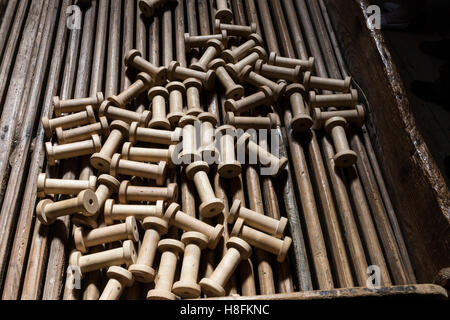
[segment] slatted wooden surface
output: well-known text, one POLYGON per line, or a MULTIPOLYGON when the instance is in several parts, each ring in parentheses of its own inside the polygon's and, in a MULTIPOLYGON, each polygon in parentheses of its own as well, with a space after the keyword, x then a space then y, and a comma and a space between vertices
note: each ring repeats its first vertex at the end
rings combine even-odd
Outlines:
MULTIPOLYGON (((51 175, 74 179, 87 176, 92 170, 81 161, 66 161, 56 168, 46 168, 43 145, 44 135, 39 120, 43 115, 52 115, 51 98, 55 95, 65 98, 91 96, 102 90, 106 97, 127 87, 134 78, 126 73, 122 56, 132 48, 138 48, 151 63, 166 65, 174 59, 189 65, 190 58, 178 44, 184 32, 192 34, 208 34, 212 31, 214 0, 178 0, 176 6, 167 7, 152 20, 141 18, 135 1, 97 0, 87 7, 82 7, 82 29, 67 30, 66 8, 73 3, 69 0, 17 0, 0 7, 4 13, 0 30, 10 30, 6 33, 0 32, 0 96, 1 100, 0 191, 0 288, 3 299, 93 299, 103 287, 105 277, 101 272, 90 274, 84 281, 83 291, 71 290, 64 284, 68 254, 73 246, 71 239, 72 225, 69 218, 63 218, 50 227, 43 226, 35 219, 36 181, 38 173, 46 171, 51 175)), ((395 220, 396 206, 391 208, 386 194, 382 197, 378 178, 375 160, 369 136, 360 130, 354 133, 352 146, 362 158, 367 153, 367 167, 359 165, 348 170, 336 172, 327 160, 327 140, 320 132, 309 135, 295 135, 286 124, 289 117, 283 108, 275 108, 284 124, 277 131, 283 142, 280 151, 290 158, 290 166, 279 179, 261 178, 255 168, 248 166, 240 179, 230 182, 211 176, 217 194, 229 202, 238 197, 251 208, 275 217, 288 216, 294 243, 287 264, 277 264, 272 257, 262 254, 241 265, 232 283, 230 292, 246 296, 296 293, 292 297, 308 299, 307 291, 312 290, 364 286, 365 266, 386 263, 387 284, 414 284, 414 275, 405 266, 405 255, 399 254, 398 238, 390 243, 396 231, 395 220), (310 200, 317 209, 306 212, 304 187, 314 189, 314 197, 310 200)), ((235 23, 244 24, 257 23, 259 31, 265 39, 268 50, 302 58, 310 55, 323 56, 317 68, 334 77, 345 77, 345 71, 332 44, 333 38, 323 5, 328 1, 274 0, 231 0, 235 23), (315 38, 314 29, 322 36, 315 38)), ((204 96, 205 109, 223 116, 221 93, 204 96)), ((143 298, 148 288, 143 285, 136 285, 125 293, 124 299, 143 298)), ((189 203, 186 198, 193 197, 191 185, 181 182, 179 171, 177 180, 181 186, 180 203, 189 203)), ((427 287, 417 291, 445 296, 440 287, 427 287)), ((432 277, 420 268, 419 282, 430 282, 432 277)), ((204 264, 203 273, 214 267, 216 258, 204 264)), ((148 101, 135 102, 135 109, 148 108, 148 101)), ((183 210, 195 213, 194 207, 183 210)), ((388 190, 399 190, 388 185, 388 190)))

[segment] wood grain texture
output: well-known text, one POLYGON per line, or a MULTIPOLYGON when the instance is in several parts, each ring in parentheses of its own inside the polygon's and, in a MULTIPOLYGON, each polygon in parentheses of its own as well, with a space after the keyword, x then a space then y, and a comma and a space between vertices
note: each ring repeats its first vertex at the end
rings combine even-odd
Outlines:
MULTIPOLYGON (((27 75, 34 72, 36 63, 39 53, 40 41, 42 37, 47 15, 47 8, 50 2, 46 1, 41 5, 34 3, 31 7, 30 12, 25 25, 25 35, 22 37, 13 70, 13 74, 10 81, 5 101, 5 107, 3 108, 0 120, 0 127, 2 131, 0 138, 0 150, 2 151, 0 155, 0 203, 2 203, 8 175, 10 171, 11 167, 9 160, 15 144, 16 131, 20 125, 20 119, 24 112, 24 108, 28 100, 28 95, 32 86, 32 78, 27 75)), ((8 210, 1 210, 5 213, 0 216, 0 288, 1 288, 6 270, 12 237, 17 218, 14 211, 8 210)))
POLYGON ((335 299, 339 300, 344 299, 350 301, 354 300, 355 302, 362 298, 377 299, 381 302, 385 298, 393 298, 397 297, 402 298, 415 298, 419 297, 423 299, 444 300, 448 299, 448 295, 446 290, 440 286, 431 284, 420 284, 416 285, 384 287, 375 290, 359 287, 353 288, 311 291, 286 294, 280 294, 263 296, 249 297, 235 297, 213 298, 211 300, 307 300, 326 300, 335 299))
MULTIPOLYGON (((9 212, 16 212, 20 204, 21 196, 20 189, 25 188, 23 179, 31 156, 32 141, 35 123, 36 115, 39 114, 41 95, 45 94, 44 88, 45 84, 44 77, 47 76, 45 67, 49 61, 51 54, 51 43, 53 39, 59 7, 59 1, 51 1, 49 5, 47 17, 35 69, 27 104, 25 108, 27 111, 20 127, 18 138, 18 142, 14 149, 13 156, 10 160, 12 166, 10 177, 2 206, 2 210, 0 216, 7 216, 9 212)), ((14 241, 10 249, 10 255, 3 293, 2 299, 17 299, 19 292, 23 270, 23 264, 26 256, 28 241, 24 242, 22 237, 28 239, 31 226, 32 216, 28 214, 24 216, 22 210, 17 217, 17 223, 14 241)), ((46 96, 48 104, 51 97, 49 93, 53 88, 52 84, 56 73, 50 73, 49 82, 50 86, 46 96)), ((55 65, 61 60, 59 48, 54 51, 55 65)), ((60 33, 65 31, 58 30, 60 33)))

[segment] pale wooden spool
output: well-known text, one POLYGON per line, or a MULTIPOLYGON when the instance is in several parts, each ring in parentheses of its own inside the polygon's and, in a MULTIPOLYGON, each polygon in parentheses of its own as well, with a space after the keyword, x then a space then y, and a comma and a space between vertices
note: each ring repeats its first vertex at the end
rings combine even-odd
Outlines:
POLYGON ((178 185, 175 183, 171 183, 166 187, 157 187, 137 186, 131 185, 130 181, 124 180, 120 183, 119 194, 119 199, 120 203, 124 204, 129 203, 135 201, 144 201, 155 202, 159 200, 163 200, 167 202, 173 202, 177 200, 178 196, 178 185))
POLYGON ((206 162, 202 161, 199 161, 192 163, 186 167, 186 175, 188 179, 193 180, 200 198, 201 202, 199 208, 200 214, 204 217, 212 217, 217 215, 222 212, 224 208, 224 204, 222 200, 217 198, 213 190, 207 174, 209 170, 209 166, 206 162))
POLYGON ((124 268, 116 266, 108 267, 107 276, 109 279, 102 293, 99 298, 99 300, 119 300, 123 292, 126 287, 131 287, 134 283, 134 279, 132 274, 124 268))
POLYGON ((243 219, 246 224, 261 231, 272 235, 278 238, 282 238, 283 235, 288 222, 287 218, 283 217, 279 220, 270 217, 259 213, 241 206, 241 201, 237 199, 233 203, 231 209, 230 207, 229 214, 227 220, 229 224, 233 223, 239 218, 243 219))
POLYGON ((97 183, 97 176, 90 176, 88 180, 76 180, 56 179, 52 179, 47 177, 47 173, 42 173, 38 175, 37 186, 37 197, 43 198, 47 195, 77 195, 82 191, 88 189, 95 191, 97 183))
POLYGON ((147 300, 175 300, 176 296, 172 293, 172 289, 179 255, 184 252, 184 244, 178 240, 172 239, 159 240, 158 249, 161 253, 160 263, 155 281, 155 288, 151 290, 147 293, 147 300))
POLYGON ((198 232, 185 232, 182 236, 181 240, 185 246, 183 260, 181 269, 180 280, 174 283, 172 290, 176 295, 184 299, 189 299, 198 298, 201 293, 201 288, 198 282, 198 276, 200 264, 201 253, 203 249, 205 249, 208 243, 208 239, 206 235, 198 232))
POLYGON ((231 276, 240 262, 249 258, 252 252, 251 246, 245 241, 236 237, 232 237, 226 242, 227 251, 213 273, 209 277, 201 279, 200 285, 204 293, 209 297, 220 297, 225 296, 225 290, 224 288, 231 276))
POLYGON ((141 162, 127 160, 121 159, 121 154, 116 153, 112 158, 110 169, 110 174, 115 177, 119 175, 124 175, 141 177, 150 179, 151 180, 155 180, 157 185, 161 186, 165 183, 167 170, 167 163, 162 161, 158 165, 141 162))
POLYGON ((56 202, 48 199, 41 200, 37 205, 36 210, 36 215, 41 223, 45 225, 49 225, 55 222, 58 217, 79 213, 81 213, 86 216, 91 216, 98 212, 99 208, 97 197, 92 190, 84 190, 79 193, 77 197, 56 202))
POLYGON ((105 201, 104 212, 104 219, 106 225, 112 225, 116 221, 120 221, 132 216, 134 218, 142 221, 149 217, 157 217, 162 218, 164 214, 166 206, 164 200, 158 200, 155 205, 133 204, 115 204, 113 199, 109 199, 105 201))
POLYGON ((128 137, 129 129, 129 125, 125 122, 118 120, 114 120, 110 126, 111 130, 110 134, 107 139, 104 143, 101 150, 90 157, 90 164, 95 168, 102 172, 108 172, 110 168, 111 161, 111 157, 116 153, 121 143, 128 137))
POLYGON ((281 263, 285 260, 287 254, 293 240, 289 237, 286 237, 282 240, 245 225, 243 219, 238 218, 231 232, 231 236, 235 237, 239 237, 247 242, 252 245, 258 248, 271 253, 277 256, 277 261, 281 263))
POLYGON ((123 242, 122 247, 117 248, 103 251, 86 255, 82 255, 80 251, 75 251, 70 255, 69 260, 69 266, 72 267, 79 268, 82 275, 86 273, 105 268, 112 266, 129 265, 135 263, 137 256, 134 244, 131 240, 127 240, 123 242))
POLYGON ((168 223, 163 219, 155 217, 146 217, 143 222, 143 228, 146 230, 139 251, 136 263, 132 264, 128 269, 134 276, 137 281, 144 283, 150 283, 154 281, 155 275, 156 273, 153 267, 160 238, 168 232, 168 223))
POLYGON ((223 225, 218 224, 214 227, 185 213, 180 210, 180 205, 176 203, 172 203, 167 209, 164 215, 164 219, 169 222, 169 224, 186 231, 194 231, 202 233, 208 237, 208 248, 215 249, 219 241, 222 237, 224 229, 223 225))
POLYGON ((98 228, 90 230, 86 230, 82 227, 77 227, 74 232, 74 241, 77 250, 83 253, 86 253, 90 247, 127 239, 136 242, 140 239, 135 217, 130 216, 126 218, 124 223, 98 228))

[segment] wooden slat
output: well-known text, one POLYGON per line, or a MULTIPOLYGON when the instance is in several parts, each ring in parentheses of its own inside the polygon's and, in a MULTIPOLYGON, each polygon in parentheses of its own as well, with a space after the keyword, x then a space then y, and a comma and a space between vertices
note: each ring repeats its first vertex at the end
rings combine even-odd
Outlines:
MULTIPOLYGON (((9 212, 15 212, 18 208, 22 193, 21 189, 26 188, 23 181, 30 158, 30 147, 32 147, 32 142, 34 129, 36 115, 39 115, 41 95, 44 95, 43 88, 45 83, 44 78, 46 75, 46 68, 51 52, 51 46, 54 36, 54 30, 56 26, 56 20, 59 8, 59 1, 50 1, 47 18, 37 61, 32 82, 31 89, 28 99, 28 103, 25 108, 27 111, 21 126, 21 131, 13 153, 14 159, 10 162, 12 166, 4 201, 2 205, 2 209, 0 216, 7 216, 9 212)), ((22 210, 18 218, 14 241, 10 251, 10 257, 5 282, 2 299, 17 299, 20 287, 24 261, 26 256, 28 241, 24 241, 24 237, 28 239, 31 227, 32 215, 22 215, 22 210)), ((50 79, 56 75, 50 73, 50 79)), ((49 94, 44 99, 51 99, 49 94)), ((57 56, 58 48, 55 52, 54 57, 57 56)))
POLYGON ((225 297, 217 299, 210 298, 213 300, 289 300, 329 300, 333 299, 337 300, 344 299, 351 301, 353 300, 357 301, 362 298, 378 299, 382 300, 382 298, 390 299, 395 298, 415 298, 439 300, 446 300, 448 297, 447 291, 443 288, 437 285, 429 284, 416 284, 418 285, 401 286, 383 287, 379 289, 370 289, 362 287, 339 289, 335 289, 323 291, 318 290, 314 291, 300 292, 288 294, 280 294, 263 296, 247 297, 225 297))
MULTIPOLYGON (((5 107, 2 111, 0 123, 0 127, 2 131, 0 147, 0 184, 3 188, 10 169, 9 160, 13 145, 17 126, 21 111, 26 103, 30 86, 31 77, 27 76, 34 71, 35 65, 39 50, 40 40, 45 23, 46 15, 42 10, 48 6, 48 1, 41 5, 33 1, 24 30, 25 34, 21 41, 8 90, 5 101, 5 107)), ((6 269, 7 261, 15 225, 17 218, 15 212, 7 210, 4 214, 0 216, 0 287, 1 289, 6 269)), ((3 200, 4 191, 2 188, 0 200, 3 200)))

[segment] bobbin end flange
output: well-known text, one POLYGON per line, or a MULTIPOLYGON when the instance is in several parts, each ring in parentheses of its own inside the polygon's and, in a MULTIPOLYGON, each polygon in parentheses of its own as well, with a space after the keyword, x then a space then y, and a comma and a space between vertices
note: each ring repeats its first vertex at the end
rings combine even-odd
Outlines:
POLYGON ((125 264, 128 266, 132 264, 136 263, 137 259, 137 255, 136 250, 134 244, 131 240, 127 240, 123 242, 123 249, 125 261, 125 264))
POLYGON ((201 216, 207 218, 213 217, 217 215, 222 212, 224 208, 224 204, 222 200, 217 198, 215 198, 201 203, 199 207, 199 211, 201 216))
POLYGON ((131 287, 134 283, 134 278, 132 273, 125 269, 121 267, 117 266, 112 266, 108 268, 107 273, 107 277, 115 279, 121 283, 126 287, 131 287))
POLYGON ((233 18, 233 14, 231 10, 228 8, 224 8, 216 11, 215 15, 215 19, 217 19, 221 21, 223 23, 231 23, 233 18))
POLYGON ((45 213, 45 206, 49 204, 53 203, 53 201, 49 199, 43 199, 45 200, 41 200, 37 205, 36 210, 36 215, 41 223, 44 225, 49 225, 55 222, 56 219, 48 218, 45 213))
POLYGON ((108 199, 105 201, 104 208, 104 221, 107 226, 110 225, 112 225, 114 222, 112 218, 112 210, 115 203, 116 202, 112 199, 108 199))
POLYGON ((231 224, 235 222, 239 215, 239 213, 241 206, 241 201, 237 199, 233 202, 233 203, 229 211, 228 217, 227 220, 228 223, 231 224))
POLYGON ((201 288, 199 284, 196 283, 191 281, 187 281, 179 280, 173 284, 172 291, 178 296, 184 299, 194 299, 200 297, 201 292, 201 288))
MULTIPOLYGON (((239 251, 241 256, 241 260, 248 260, 252 253, 252 247, 244 240, 240 238, 233 236, 227 241, 226 246, 228 248, 234 248, 239 251)), ((237 221, 242 220, 241 222, 243 225, 243 220, 241 219, 237 219, 239 220, 237 221)))
POLYGON ((169 291, 157 289, 153 289, 149 291, 147 295, 147 300, 176 300, 176 295, 173 293, 169 291))
POLYGON ((83 253, 85 253, 88 251, 86 245, 85 247, 83 232, 84 229, 81 227, 77 227, 74 231, 74 236, 73 234, 75 246, 77 250, 83 253))
POLYGON ((137 281, 143 283, 149 283, 153 282, 155 278, 156 272, 152 267, 142 264, 132 264, 128 269, 133 275, 136 280, 137 281))
POLYGON ((287 236, 286 236, 283 241, 283 244, 277 256, 277 261, 281 263, 284 262, 290 247, 292 242, 292 238, 287 236))
POLYGON ((203 278, 199 283, 201 287, 203 292, 208 296, 206 297, 221 297, 225 296, 225 289, 219 284, 213 280, 212 280, 208 278, 203 278))

